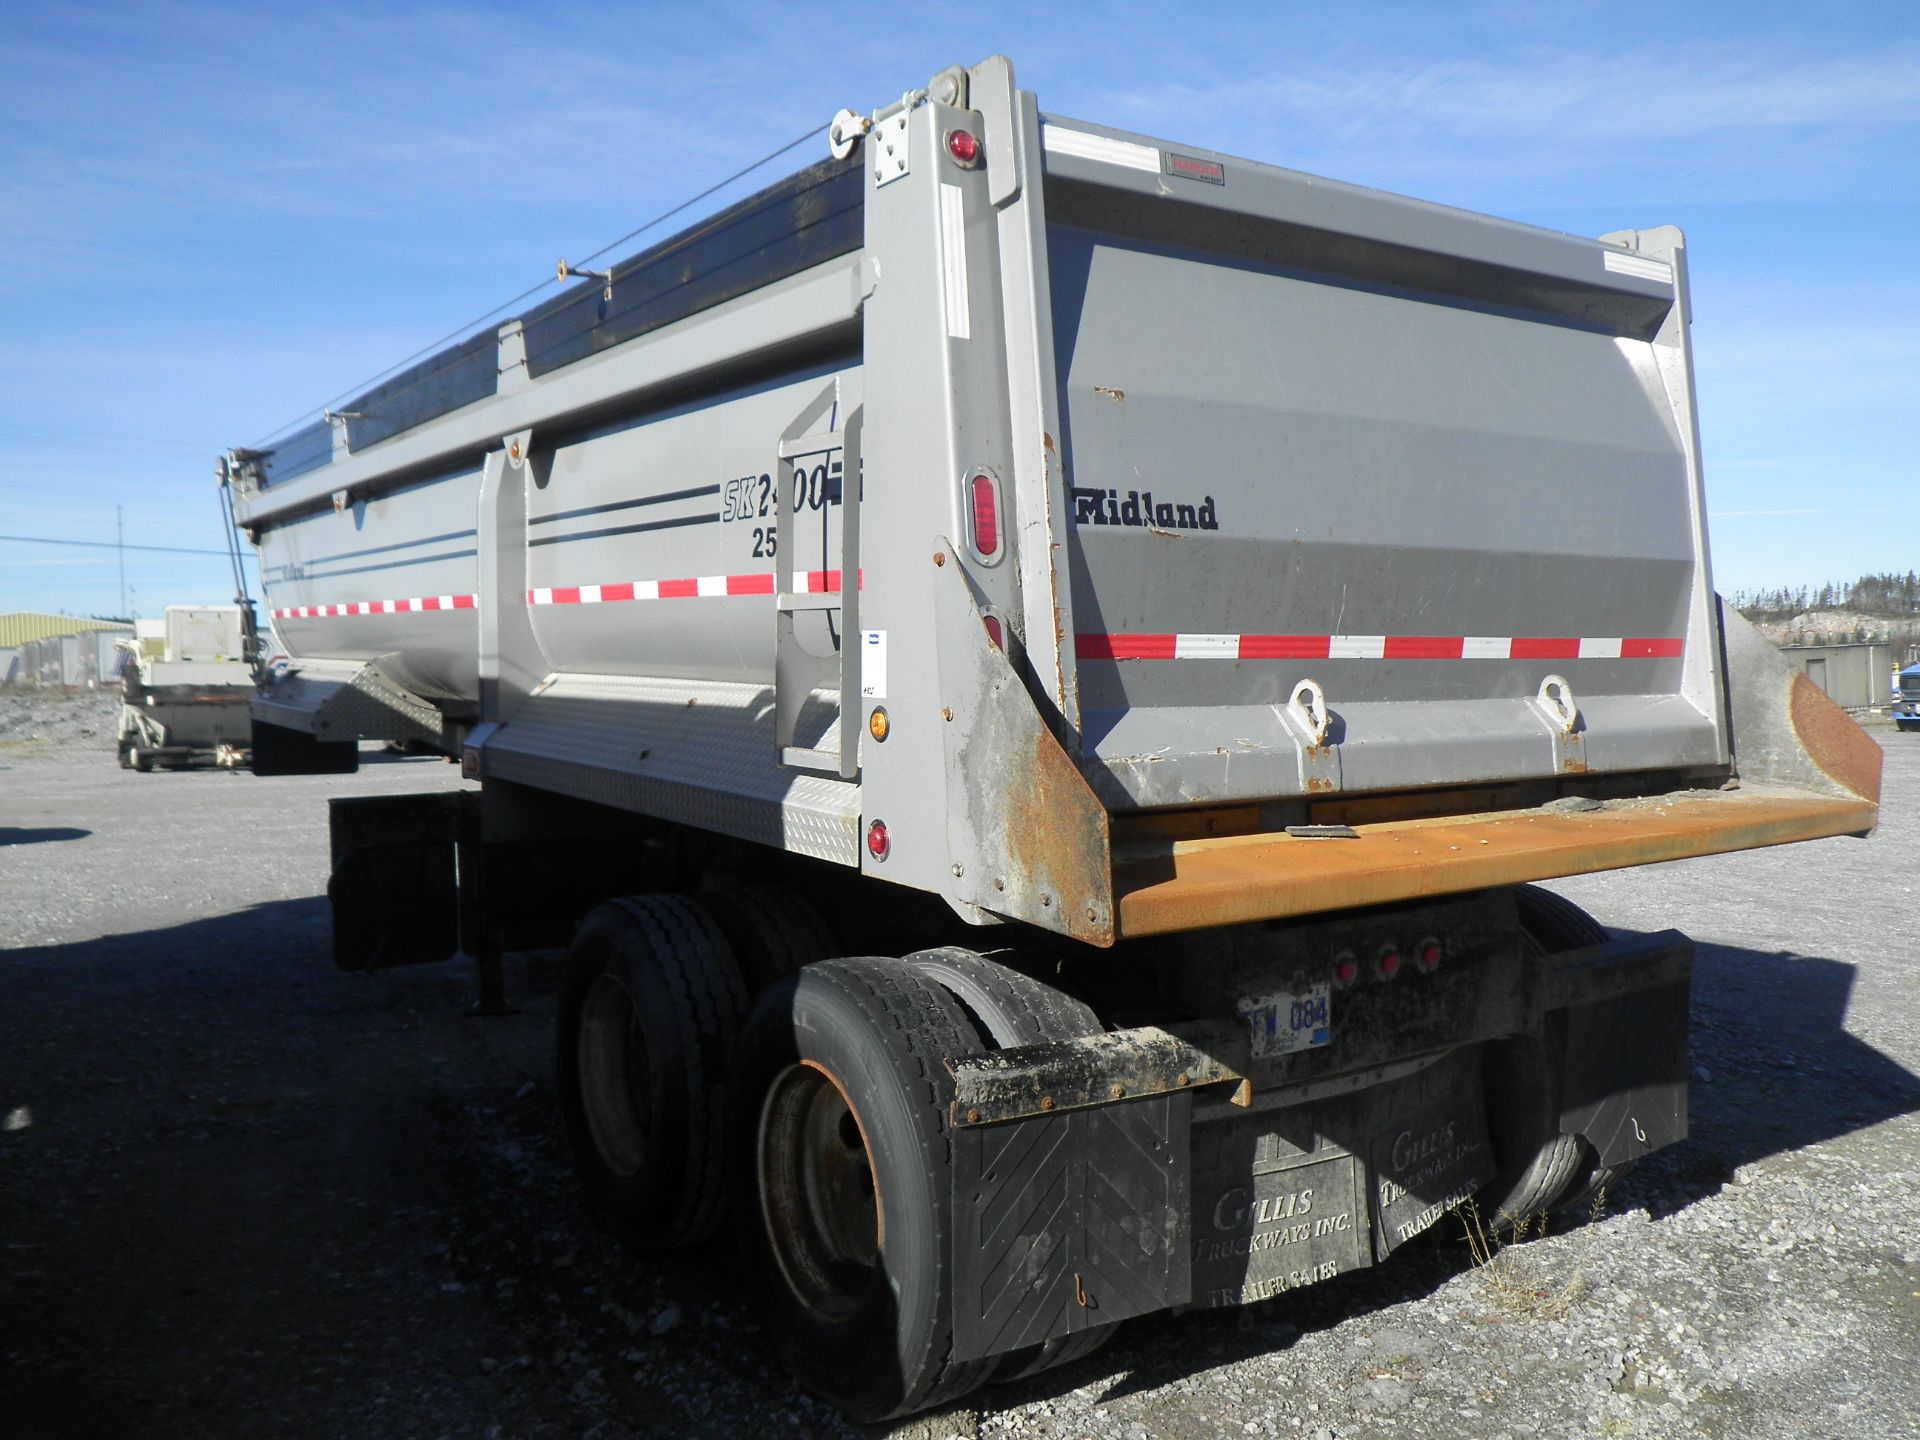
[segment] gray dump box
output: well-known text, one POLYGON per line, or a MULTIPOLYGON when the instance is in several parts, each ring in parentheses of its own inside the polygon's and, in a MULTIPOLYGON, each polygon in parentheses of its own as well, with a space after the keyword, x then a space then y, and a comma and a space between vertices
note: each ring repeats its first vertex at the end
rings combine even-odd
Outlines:
POLYGON ((1493 1225, 1580 1202, 1649 1150, 1684 1136, 1689 945, 1680 935, 1614 935, 1529 880, 1871 829, 1879 749, 1716 599, 1709 570, 1689 347, 1686 246, 1669 227, 1578 239, 1042 113, 998 57, 832 127, 832 157, 388 381, 279 445, 222 461, 291 665, 254 702, 257 769, 350 768, 357 739, 419 740, 458 757, 477 787, 460 795, 334 802, 335 958, 353 968, 473 954, 496 1000, 502 949, 573 936, 560 1008, 560 1094, 580 1173, 599 1213, 642 1249, 692 1242, 731 1222, 766 1297, 770 1331, 803 1380, 859 1417, 901 1413, 1089 1351, 1131 1314, 1253 1301, 1379 1261, 1470 1197, 1493 1225))

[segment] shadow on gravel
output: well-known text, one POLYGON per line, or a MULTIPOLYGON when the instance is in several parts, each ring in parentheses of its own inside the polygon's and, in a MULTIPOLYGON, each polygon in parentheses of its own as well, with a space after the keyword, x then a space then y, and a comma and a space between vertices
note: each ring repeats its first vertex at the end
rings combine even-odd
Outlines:
POLYGON ((84 839, 92 835, 93 831, 74 827, 51 827, 25 828, 0 826, 0 847, 84 839))

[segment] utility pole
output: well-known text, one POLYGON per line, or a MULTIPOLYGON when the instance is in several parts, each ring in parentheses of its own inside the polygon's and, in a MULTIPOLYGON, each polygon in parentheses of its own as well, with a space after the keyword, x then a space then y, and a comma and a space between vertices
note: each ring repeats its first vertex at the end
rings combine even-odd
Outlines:
POLYGON ((128 614, 127 605, 124 558, 123 506, 116 504, 116 529, 119 570, 120 601, 119 612, 123 617, 128 614))

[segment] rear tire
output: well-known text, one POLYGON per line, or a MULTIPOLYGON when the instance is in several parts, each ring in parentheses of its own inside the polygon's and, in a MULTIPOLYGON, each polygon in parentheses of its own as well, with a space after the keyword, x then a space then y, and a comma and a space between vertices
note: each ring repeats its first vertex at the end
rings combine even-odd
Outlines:
MULTIPOLYGON (((1043 982, 962 947, 939 947, 912 953, 905 960, 923 976, 941 985, 969 1012, 984 1040, 997 1049, 1102 1034, 1105 1028, 1091 1007, 1043 982)), ((993 1376, 995 1383, 1022 1379, 1093 1354, 1115 1336, 1122 1322, 1060 1336, 1000 1355, 993 1376)))
POLYGON ((725 1138, 727 1062, 748 1000, 725 936, 704 912, 681 896, 649 896, 605 902, 587 913, 576 932, 565 963, 557 1026, 557 1072, 564 1127, 575 1165, 595 1216, 637 1251, 657 1252, 709 1238, 725 1219, 729 1153, 725 1138))
POLYGON ((698 904, 715 920, 731 944, 750 995, 757 995, 777 981, 807 965, 840 953, 840 944, 816 909, 799 895, 783 887, 767 885, 707 892, 695 897, 698 904))
MULTIPOLYGON (((1492 1213, 1496 1230, 1509 1234, 1523 1222, 1554 1212, 1576 1210, 1625 1175, 1632 1166, 1599 1167, 1591 1146, 1580 1137, 1558 1133, 1561 1081, 1550 1060, 1564 1053, 1564 1020, 1551 1014, 1544 1037, 1515 1036, 1489 1046, 1482 1077, 1500 1177, 1482 1193, 1481 1204, 1492 1213)), ((1538 954, 1551 954, 1606 943, 1610 934, 1590 913, 1555 892, 1529 885, 1516 888, 1514 898, 1523 932, 1538 954)))
POLYGON ((802 1383, 858 1421, 876 1421, 947 1402, 973 1389, 991 1373, 993 1361, 952 1362, 951 1148, 946 1124, 955 1088, 945 1062, 983 1050, 964 1014, 946 992, 898 960, 842 959, 817 963, 783 979, 761 997, 747 1020, 737 1051, 735 1132, 743 1183, 736 1188, 739 1234, 762 1298, 764 1321, 784 1359, 802 1383))

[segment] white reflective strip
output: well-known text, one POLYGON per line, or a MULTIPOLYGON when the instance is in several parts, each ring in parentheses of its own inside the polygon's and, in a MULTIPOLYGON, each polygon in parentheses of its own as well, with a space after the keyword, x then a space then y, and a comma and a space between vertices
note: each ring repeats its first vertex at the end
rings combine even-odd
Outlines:
POLYGON ((1156 148, 1062 127, 1050 122, 1042 122, 1042 148, 1060 154, 1158 174, 1161 169, 1161 155, 1156 148))
POLYGON ((796 570, 792 577, 794 589, 791 593, 800 594, 811 593, 810 589, 811 583, 809 572, 802 570, 796 570))
POLYGON ((1582 637, 1579 643, 1579 658, 1621 658, 1622 637, 1582 637))
POLYGON ((413 597, 407 602, 408 608, 414 611, 419 611, 424 609, 424 604, 423 597, 413 597))
POLYGON ((1607 271, 1655 281, 1669 285, 1673 283, 1673 271, 1671 265, 1664 261, 1631 253, 1605 249, 1603 253, 1603 264, 1607 271))
POLYGON ((553 593, 551 587, 535 587, 532 592, 532 600, 535 605, 552 605, 553 601, 553 593))
POLYGON ((1384 656, 1385 635, 1334 635, 1329 638, 1329 658, 1342 658, 1378 659, 1384 656))
POLYGON ((943 182, 940 187, 939 205, 943 276, 943 306, 947 333, 951 339, 970 339, 970 309, 967 254, 964 227, 963 194, 959 186, 943 182))
POLYGON ((701 576, 696 578, 696 594, 703 597, 716 596, 725 596, 727 592, 726 576, 701 576))
POLYGON ((634 582, 634 599, 639 600, 644 599, 655 600, 659 599, 659 586, 657 580, 639 580, 634 582))
POLYGON ((1468 636, 1463 638, 1462 658, 1483 658, 1506 659, 1511 658, 1511 637, 1484 637, 1468 636))
POLYGON ((438 598, 440 608, 449 610, 454 608, 454 598, 450 595, 443 595, 438 598))
POLYGON ((1181 633, 1175 635, 1175 658, 1182 659, 1218 658, 1238 659, 1239 655, 1239 634, 1197 633, 1181 633))
POLYGON ((598 603, 602 602, 602 592, 600 584, 580 586, 580 603, 587 604, 598 603))

